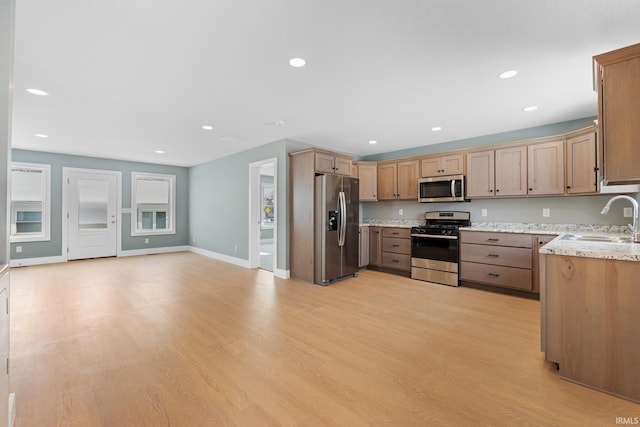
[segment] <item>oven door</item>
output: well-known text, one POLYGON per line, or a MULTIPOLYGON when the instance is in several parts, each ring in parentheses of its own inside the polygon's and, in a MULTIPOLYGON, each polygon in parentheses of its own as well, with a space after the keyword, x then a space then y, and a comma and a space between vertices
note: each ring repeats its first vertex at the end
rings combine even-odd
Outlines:
POLYGON ((428 235, 423 235, 413 234, 411 238, 412 243, 411 254, 412 258, 424 259, 456 264, 458 263, 458 236, 428 235))

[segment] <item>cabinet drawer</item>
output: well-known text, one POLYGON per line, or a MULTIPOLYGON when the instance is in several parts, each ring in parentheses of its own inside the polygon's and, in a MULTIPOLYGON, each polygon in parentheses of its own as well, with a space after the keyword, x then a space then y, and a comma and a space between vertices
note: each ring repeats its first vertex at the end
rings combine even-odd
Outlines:
POLYGON ((406 271, 410 271, 411 265, 411 259, 410 255, 405 254, 401 254, 386 252, 382 252, 382 266, 388 268, 406 271))
POLYGON ((462 243, 460 250, 461 260, 479 263, 531 269, 532 267, 532 250, 528 248, 508 247, 485 245, 462 243))
POLYGON ((390 252, 411 255, 411 240, 407 239, 387 237, 383 237, 383 241, 382 250, 385 252, 390 252))
POLYGON ((490 245, 532 248, 532 236, 527 234, 501 233, 467 231, 466 231, 462 230, 460 234, 461 243, 470 243, 490 245))
POLYGON ((532 270, 490 265, 463 261, 460 266, 460 276, 461 280, 475 282, 492 285, 530 291, 532 290, 532 270))
POLYGON ((399 238, 410 239, 411 235, 411 230, 408 228, 398 228, 388 227, 384 227, 382 228, 383 232, 383 237, 392 237, 399 238))

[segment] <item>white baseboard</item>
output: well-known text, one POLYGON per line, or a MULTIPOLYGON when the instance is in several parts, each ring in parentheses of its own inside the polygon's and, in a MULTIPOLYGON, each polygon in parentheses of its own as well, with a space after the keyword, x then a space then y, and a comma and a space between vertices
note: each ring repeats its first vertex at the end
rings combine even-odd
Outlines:
POLYGON ((46 257, 30 258, 10 260, 10 267, 18 267, 35 265, 44 264, 48 264, 66 262, 68 258, 61 256, 54 256, 50 257, 46 257))
POLYGON ((240 266, 246 268, 251 268, 248 260, 243 259, 229 256, 200 248, 195 247, 191 247, 188 249, 192 252, 209 257, 210 258, 240 266))
POLYGON ((15 393, 10 393, 9 395, 8 412, 8 425, 9 427, 13 427, 15 423, 16 414, 15 413, 15 393))
POLYGON ((122 250, 118 253, 117 257, 123 257, 145 255, 150 255, 164 253, 177 252, 186 251, 190 251, 190 246, 174 246, 172 247, 166 247, 150 248, 131 250, 122 250))
POLYGON ((276 267, 275 273, 274 273, 276 277, 284 279, 290 279, 290 270, 281 269, 277 269, 276 267))

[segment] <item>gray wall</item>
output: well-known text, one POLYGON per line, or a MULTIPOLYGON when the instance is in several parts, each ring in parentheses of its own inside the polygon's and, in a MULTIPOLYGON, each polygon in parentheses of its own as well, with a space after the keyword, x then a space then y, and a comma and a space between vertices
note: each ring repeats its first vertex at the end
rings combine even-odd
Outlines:
POLYGON ((190 196, 189 205, 190 244, 195 247, 240 259, 249 260, 249 232, 249 164, 255 162, 277 157, 277 197, 276 212, 278 224, 277 247, 277 269, 289 269, 288 237, 289 233, 288 220, 289 164, 288 153, 307 148, 308 144, 285 139, 189 168, 190 196))
POLYGON ((46 242, 23 242, 11 244, 11 259, 19 259, 58 256, 62 256, 62 168, 66 167, 118 171, 122 172, 122 208, 131 208, 131 171, 141 172, 171 174, 176 175, 176 234, 169 235, 131 236, 131 219, 130 214, 123 214, 121 218, 122 243, 121 248, 125 250, 145 249, 188 245, 188 196, 189 190, 188 169, 184 167, 170 166, 60 154, 12 149, 13 161, 47 164, 51 165, 51 240, 46 242), (15 253, 15 245, 22 245, 22 253, 15 253), (144 244, 145 238, 149 238, 149 244, 144 244))

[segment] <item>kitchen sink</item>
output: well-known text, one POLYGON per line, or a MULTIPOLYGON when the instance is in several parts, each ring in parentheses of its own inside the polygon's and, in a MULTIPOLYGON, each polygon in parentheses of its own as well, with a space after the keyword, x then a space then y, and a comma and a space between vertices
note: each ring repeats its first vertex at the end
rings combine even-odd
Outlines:
POLYGON ((580 241, 589 242, 617 243, 631 243, 631 237, 611 236, 585 235, 565 234, 560 240, 580 241))

